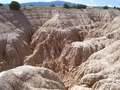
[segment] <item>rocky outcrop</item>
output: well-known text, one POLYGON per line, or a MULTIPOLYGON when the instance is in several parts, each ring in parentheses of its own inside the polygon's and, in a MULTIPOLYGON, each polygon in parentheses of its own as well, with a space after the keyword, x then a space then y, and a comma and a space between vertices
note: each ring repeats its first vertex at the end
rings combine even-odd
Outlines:
POLYGON ((120 51, 119 50, 120 42, 119 40, 115 42, 104 49, 95 53, 89 57, 89 58, 86 62, 81 65, 80 66, 78 70, 77 71, 76 80, 75 82, 79 85, 85 85, 83 84, 87 85, 87 86, 92 88, 92 90, 99 90, 103 89, 102 90, 106 89, 113 90, 113 89, 115 90, 119 90, 119 88, 120 88, 118 84, 119 84, 119 63, 120 59, 119 58, 120 54, 119 56, 120 51))
POLYGON ((102 49, 106 46, 107 43, 106 42, 110 43, 108 42, 111 41, 105 38, 106 37, 102 37, 100 38, 90 38, 92 39, 85 40, 81 42, 74 42, 68 45, 66 45, 61 54, 59 58, 60 61, 63 61, 63 65, 64 64, 67 66, 77 67, 78 66, 87 60, 92 53, 93 55, 93 53, 98 51, 102 49))
MULTIPOLYGON (((54 60, 58 57, 59 57, 64 47, 68 44, 74 41, 78 41, 80 40, 80 36, 79 34, 80 30, 75 28, 76 29, 72 28, 73 29, 70 28, 66 29, 60 30, 62 29, 56 30, 52 30, 48 31, 50 30, 46 31, 48 30, 43 31, 45 30, 40 30, 39 34, 41 35, 37 35, 37 33, 34 35, 38 36, 33 38, 35 39, 32 40, 36 39, 35 42, 33 43, 38 43, 32 54, 30 56, 26 57, 25 62, 27 64, 33 65, 40 64, 41 64, 50 60, 54 60), (37 40, 39 41, 36 42, 36 40, 37 40)), ((82 36, 81 39, 83 38, 82 36)))
POLYGON ((3 90, 65 90, 63 83, 62 83, 54 72, 48 69, 42 67, 40 68, 41 67, 25 66, 19 66, 21 67, 17 67, 17 68, 6 71, 1 72, 0 75, 0 89, 3 90))
MULTIPOLYGON (((0 52, 2 64, 1 68, 3 68, 3 66, 7 68, 12 68, 25 63, 25 64, 29 64, 33 65, 42 64, 48 61, 57 59, 61 54, 64 47, 69 44, 76 41, 82 41, 87 37, 85 36, 92 33, 88 32, 92 30, 95 28, 97 28, 107 22, 109 22, 120 13, 116 10, 104 10, 98 9, 74 10, 70 9, 69 11, 67 10, 62 9, 58 10, 58 9, 53 10, 49 9, 41 9, 33 7, 25 7, 20 11, 11 11, 5 8, 1 8, 0 14, 1 30, 0 34, 1 38, 1 45, 0 43, 1 50, 0 52), (31 41, 31 37, 32 35, 32 39, 31 41), (39 30, 36 29, 40 28, 39 29, 39 30)), ((1 71, 3 70, 5 69, 1 69, 1 71)))
POLYGON ((93 10, 85 9, 87 10, 79 10, 79 13, 78 10, 74 10, 74 12, 75 13, 71 13, 73 10, 72 10, 65 12, 67 10, 61 10, 55 13, 55 15, 49 20, 42 25, 43 26, 39 28, 32 37, 31 46, 34 49, 32 54, 31 55, 26 57, 25 62, 26 64, 35 65, 41 64, 48 61, 57 59, 61 54, 62 51, 65 46, 73 42, 78 41, 83 41, 86 37, 87 34, 90 34, 91 29, 98 27, 109 21, 110 21, 115 17, 116 17, 119 12, 117 11, 108 10, 108 11, 105 10, 95 9, 95 13, 93 10), (101 15, 100 11, 104 12, 101 15), (92 12, 89 12, 90 11, 92 12), (96 18, 98 19, 95 19, 96 18))
MULTIPOLYGON (((25 64, 29 64, 35 66, 43 66, 52 70, 56 72, 59 77, 64 83, 67 89, 74 85, 73 90, 81 89, 86 90, 97 89, 95 90, 103 89, 110 85, 114 90, 119 89, 119 86, 117 86, 119 79, 118 77, 111 74, 113 72, 108 72, 112 69, 115 74, 119 71, 119 66, 115 63, 119 62, 119 48, 114 49, 113 47, 119 47, 119 41, 114 44, 113 43, 119 39, 119 23, 120 19, 119 15, 120 13, 118 10, 114 10, 110 9, 111 10, 93 9, 87 9, 83 10, 73 9, 66 10, 62 9, 51 9, 32 7, 23 7, 21 11, 11 11, 7 9, 3 8, 0 12, 0 67, 0 71, 9 69, 25 64), (112 87, 113 81, 114 78, 115 82, 112 87), (75 76, 75 81, 73 80, 75 76), (112 81, 111 77, 113 77, 112 81), (112 44, 111 46, 108 45, 112 44)), ((45 83, 45 87, 32 86, 35 82, 40 84, 42 81, 40 83, 35 79, 36 81, 32 83, 33 79, 29 79, 32 84, 28 84, 31 86, 27 86, 21 83, 23 81, 20 81, 20 85, 19 89, 23 86, 24 89, 28 88, 33 89, 37 87, 41 89, 49 89, 46 87, 50 86, 50 89, 60 89, 59 85, 61 84, 55 83, 50 81, 50 84, 42 78, 44 82, 42 85, 45 83), (56 88, 51 87, 55 86, 56 88)), ((18 79, 18 76, 14 76, 14 73, 9 75, 13 75, 13 80, 14 78, 18 79)), ((14 85, 10 83, 10 87, 14 88, 14 85)), ((12 81, 13 82, 19 83, 16 81, 12 81)), ((28 75, 30 73, 27 71, 28 75)))
POLYGON ((119 40, 119 35, 120 29, 119 31, 120 25, 119 21, 120 23, 120 16, 118 16, 116 17, 110 22, 108 22, 104 25, 95 29, 90 31, 86 37, 86 38, 90 37, 88 38, 93 37, 98 37, 105 36, 109 38, 110 39, 119 40))
POLYGON ((87 86, 78 86, 76 85, 69 89, 70 90, 93 90, 90 88, 85 87, 87 86))
POLYGON ((20 65, 23 65, 24 58, 25 56, 30 54, 31 52, 31 51, 30 47, 28 43, 29 41, 25 33, 21 30, 15 27, 12 23, 8 22, 5 18, 1 16, 2 22, 0 22, 0 49, 1 47, 0 54, 0 61, 1 65, 0 67, 0 71, 11 68, 16 67, 20 65))

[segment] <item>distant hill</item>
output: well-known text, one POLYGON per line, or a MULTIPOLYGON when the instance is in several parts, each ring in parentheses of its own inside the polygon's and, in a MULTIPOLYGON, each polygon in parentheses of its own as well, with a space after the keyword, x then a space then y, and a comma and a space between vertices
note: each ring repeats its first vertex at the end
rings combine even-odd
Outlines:
POLYGON ((53 4, 57 6, 63 6, 65 3, 71 6, 75 5, 75 3, 68 2, 62 1, 54 1, 50 2, 32 2, 24 3, 20 4, 23 6, 28 6, 32 4, 34 6, 49 6, 53 4))
MULTIPOLYGON (((21 6, 27 6, 31 5, 36 6, 49 6, 53 4, 56 6, 63 6, 65 3, 71 6, 75 5, 77 4, 69 2, 61 1, 54 1, 50 2, 31 2, 25 3, 21 3, 21 6)), ((4 6, 8 6, 10 4, 4 4, 4 6)))

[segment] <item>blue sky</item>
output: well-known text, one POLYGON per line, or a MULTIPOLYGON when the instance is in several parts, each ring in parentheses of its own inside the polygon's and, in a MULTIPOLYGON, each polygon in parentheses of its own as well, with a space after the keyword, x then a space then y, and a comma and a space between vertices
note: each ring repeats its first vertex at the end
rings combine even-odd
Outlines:
MULTIPOLYGON (((65 1, 77 3, 84 4, 92 6, 92 5, 95 6, 105 6, 103 5, 112 6, 116 6, 120 7, 120 0, 63 0, 61 1, 65 1)), ((14 0, 17 1, 21 3, 28 2, 34 2, 43 1, 47 2, 52 1, 56 1, 54 0, 14 0)), ((14 1, 12 0, 0 0, 1 3, 11 3, 9 2, 14 1)))

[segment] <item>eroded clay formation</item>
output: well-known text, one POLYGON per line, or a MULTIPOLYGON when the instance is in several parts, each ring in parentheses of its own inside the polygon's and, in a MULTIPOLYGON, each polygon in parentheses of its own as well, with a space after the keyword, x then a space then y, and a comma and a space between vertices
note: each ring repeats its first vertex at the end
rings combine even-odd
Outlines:
POLYGON ((18 11, 11 11, 3 8, 0 12, 0 72, 1 70, 0 77, 0 88, 3 90, 3 87, 7 86, 5 90, 19 90, 23 89, 28 90, 45 90, 49 89, 54 90, 63 90, 67 89, 72 90, 107 90, 105 89, 114 90, 119 90, 120 86, 119 72, 119 56, 120 50, 119 52, 120 43, 119 39, 120 31, 120 20, 119 11, 114 9, 107 10, 97 9, 92 8, 92 9, 79 10, 75 9, 66 10, 62 9, 58 10, 59 9, 44 9, 34 8, 18 11), (43 68, 37 68, 43 66, 52 70, 50 70, 43 68), (21 66, 23 65, 33 65, 31 66, 21 66), (11 75, 11 79, 7 76, 11 75), (15 87, 17 83, 19 87, 15 87), (32 82, 34 78, 36 81, 32 82), (61 81, 57 78, 60 77, 61 81), (54 80, 53 77, 57 77, 54 80), (38 77, 41 80, 37 80, 38 77), (32 85, 36 83, 36 86, 32 85), (3 71, 7 69, 8 71, 3 71), (8 69, 13 69, 9 70, 8 69))

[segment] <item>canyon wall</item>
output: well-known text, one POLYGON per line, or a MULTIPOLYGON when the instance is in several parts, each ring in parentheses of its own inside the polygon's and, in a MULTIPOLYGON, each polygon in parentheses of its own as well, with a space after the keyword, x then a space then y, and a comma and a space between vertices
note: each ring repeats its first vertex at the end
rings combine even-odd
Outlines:
POLYGON ((119 73, 119 51, 120 17, 120 11, 113 9, 108 10, 98 9, 86 9, 82 10, 74 9, 42 9, 38 7, 28 7, 30 8, 25 8, 20 11, 11 11, 6 8, 2 8, 0 12, 0 71, 11 69, 20 66, 25 65, 29 65, 49 68, 55 72, 64 83, 63 87, 54 83, 58 89, 62 90, 66 89, 75 90, 79 89, 84 90, 102 90, 106 89, 106 86, 111 86, 108 90, 119 90, 119 85, 117 85, 119 81, 119 77, 118 77, 117 73, 119 73), (113 86, 113 82, 116 82, 113 86), (65 84, 65 89, 64 87, 65 84))

